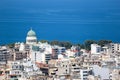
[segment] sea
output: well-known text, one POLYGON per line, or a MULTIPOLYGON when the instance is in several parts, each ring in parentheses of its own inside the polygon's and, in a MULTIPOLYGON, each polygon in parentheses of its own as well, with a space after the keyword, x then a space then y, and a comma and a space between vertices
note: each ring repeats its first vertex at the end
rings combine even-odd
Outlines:
POLYGON ((5 44, 19 42, 25 42, 27 34, 28 31, 32 28, 36 33, 38 40, 46 40, 50 41, 55 40, 64 41, 68 41, 74 43, 82 43, 86 40, 111 40, 114 42, 120 42, 120 0, 0 0, 0 44, 5 44))

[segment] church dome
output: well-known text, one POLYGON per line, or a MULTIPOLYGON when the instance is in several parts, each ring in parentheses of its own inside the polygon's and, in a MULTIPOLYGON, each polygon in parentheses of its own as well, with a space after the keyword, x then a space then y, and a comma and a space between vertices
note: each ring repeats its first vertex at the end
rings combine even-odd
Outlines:
POLYGON ((26 39, 26 44, 31 44, 29 45, 33 44, 36 44, 37 43, 37 39, 35 31, 34 31, 31 29, 32 30, 28 31, 26 39))
POLYGON ((27 34, 28 37, 32 37, 36 36, 36 33, 31 29, 27 34))

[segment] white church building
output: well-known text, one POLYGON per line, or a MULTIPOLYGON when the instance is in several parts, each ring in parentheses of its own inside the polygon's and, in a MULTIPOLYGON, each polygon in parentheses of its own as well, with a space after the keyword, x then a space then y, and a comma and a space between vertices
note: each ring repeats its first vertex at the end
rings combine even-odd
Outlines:
POLYGON ((35 31, 34 31, 31 29, 32 30, 28 31, 26 39, 26 44, 32 45, 30 44, 36 44, 37 43, 37 39, 35 31))

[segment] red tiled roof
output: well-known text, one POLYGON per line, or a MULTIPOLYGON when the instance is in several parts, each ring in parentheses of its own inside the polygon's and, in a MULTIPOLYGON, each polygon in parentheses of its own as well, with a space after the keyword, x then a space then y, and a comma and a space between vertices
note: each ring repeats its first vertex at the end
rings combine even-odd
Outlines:
POLYGON ((48 65, 46 64, 36 62, 36 65, 40 68, 48 67, 48 65))
POLYGON ((15 74, 10 74, 12 75, 8 75, 11 76, 18 76, 15 74))
POLYGON ((0 76, 4 76, 4 74, 0 74, 0 76))

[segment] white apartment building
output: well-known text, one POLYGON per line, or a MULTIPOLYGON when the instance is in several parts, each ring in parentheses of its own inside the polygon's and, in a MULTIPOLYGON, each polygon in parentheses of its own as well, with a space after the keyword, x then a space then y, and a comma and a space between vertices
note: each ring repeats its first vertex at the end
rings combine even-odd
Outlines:
POLYGON ((93 75, 100 78, 100 80, 110 80, 110 72, 109 68, 107 68, 101 67, 97 65, 92 65, 94 66, 90 66, 92 67, 92 72, 95 74, 93 75))
POLYGON ((66 50, 66 54, 68 58, 73 57, 75 56, 75 52, 74 52, 70 50, 66 50))
POLYGON ((31 55, 30 57, 32 61, 40 63, 47 63, 51 58, 51 53, 44 52, 42 53, 38 51, 33 51, 32 50, 31 55))
POLYGON ((81 69, 80 72, 81 80, 89 80, 87 79, 89 75, 89 70, 87 69, 81 69))
POLYGON ((62 75, 66 76, 64 75, 70 75, 70 65, 69 67, 70 63, 70 60, 68 59, 65 59, 61 60, 57 62, 58 71, 56 73, 57 76, 64 76, 62 75))
POLYGON ((110 53, 116 54, 114 53, 120 53, 120 44, 118 43, 110 43, 110 45, 109 49, 110 53))
POLYGON ((81 79, 80 74, 80 68, 81 68, 79 64, 80 64, 80 63, 74 60, 75 61, 71 61, 70 68, 70 72, 71 70, 70 75, 71 73, 71 78, 75 80, 78 79, 78 80, 81 79))
POLYGON ((11 67, 12 65, 12 69, 10 70, 9 77, 10 80, 13 79, 14 80, 18 80, 18 78, 21 78, 23 74, 24 68, 24 67, 21 63, 16 61, 17 62, 12 62, 11 67))
POLYGON ((10 54, 10 53, 7 48, 6 46, 0 46, 0 64, 6 64, 9 58, 10 54))
POLYGON ((120 68, 118 67, 115 68, 114 67, 111 73, 111 78, 110 76, 111 80, 119 80, 120 78, 120 68))
POLYGON ((97 44, 91 44, 91 54, 100 54, 102 48, 100 48, 102 47, 97 44))

